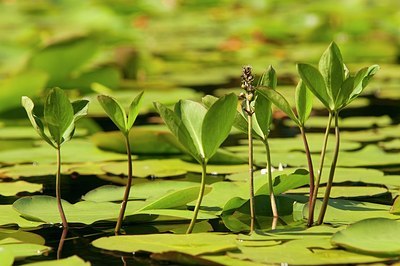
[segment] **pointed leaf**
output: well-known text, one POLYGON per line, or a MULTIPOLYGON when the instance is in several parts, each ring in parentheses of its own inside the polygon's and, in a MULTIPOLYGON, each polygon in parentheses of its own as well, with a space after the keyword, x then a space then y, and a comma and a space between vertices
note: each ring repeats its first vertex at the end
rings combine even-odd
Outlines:
POLYGON ((33 113, 34 105, 33 101, 28 97, 26 96, 22 96, 21 101, 22 106, 24 107, 27 113, 29 119, 33 127, 37 132, 42 139, 52 146, 55 147, 54 143, 47 136, 44 131, 44 126, 40 118, 39 118, 33 113))
POLYGON ((275 90, 269 89, 264 89, 259 89, 257 90, 258 92, 266 97, 275 105, 281 110, 298 125, 300 125, 300 123, 298 119, 292 109, 289 103, 284 97, 284 96, 275 90))
POLYGON ((351 94, 352 94, 355 80, 355 78, 350 76, 343 82, 339 95, 336 99, 335 105, 337 108, 338 109, 342 109, 350 102, 351 94))
POLYGON ((181 120, 175 112, 169 109, 161 103, 155 102, 154 105, 161 117, 172 133, 185 148, 197 161, 201 162, 201 158, 199 153, 190 134, 181 120))
POLYGON ((202 100, 203 105, 208 109, 218 100, 218 97, 216 97, 211 95, 207 95, 203 97, 202 100))
POLYGON ((344 79, 344 74, 345 76, 344 70, 343 61, 341 53, 337 45, 333 41, 323 54, 319 62, 319 70, 325 82, 327 90, 328 95, 330 95, 334 102, 339 94, 342 83, 344 79))
POLYGON ((72 105, 74 114, 74 118, 67 130, 64 132, 63 137, 64 142, 68 141, 69 140, 73 137, 75 130, 75 122, 84 116, 87 115, 88 109, 88 105, 89 101, 87 100, 79 100, 72 102, 72 105))
POLYGON ((74 114, 72 105, 69 100, 66 94, 62 89, 58 88, 53 88, 47 96, 44 106, 44 118, 47 124, 50 133, 54 141, 60 146, 63 142, 63 135, 68 129, 74 118, 74 114))
POLYGON ((143 91, 139 93, 132 102, 129 108, 128 118, 127 127, 128 130, 131 129, 139 113, 139 110, 141 105, 141 101, 144 91, 143 91))
POLYGON ((295 94, 296 100, 295 99, 296 105, 298 116, 299 121, 303 126, 309 117, 311 113, 312 109, 313 94, 311 92, 301 80, 300 81, 296 88, 295 94))
POLYGON ((322 102, 324 106, 330 110, 333 110, 334 106, 333 100, 329 94, 328 94, 324 79, 320 72, 314 67, 308 64, 298 64, 297 67, 300 76, 303 81, 306 85, 317 98, 322 102))
POLYGON ((354 87, 353 92, 352 92, 350 101, 351 101, 357 97, 364 89, 368 84, 370 79, 375 75, 380 68, 379 65, 373 65, 369 67, 359 70, 355 76, 354 87))
POLYGON ((128 130, 127 125, 127 119, 126 114, 124 109, 121 105, 117 100, 109 96, 103 95, 99 95, 97 98, 102 107, 108 116, 119 129, 119 130, 125 134, 126 134, 128 130))
POLYGON ((272 107, 271 101, 270 101, 263 95, 257 92, 257 96, 255 102, 255 110, 253 128, 256 133, 262 137, 262 139, 266 139, 269 134, 272 121, 272 110, 271 105, 272 107))
POLYGON ((267 72, 264 72, 259 81, 259 86, 263 86, 275 90, 277 85, 277 77, 275 69, 270 65, 266 71, 267 72))
POLYGON ((200 103, 188 100, 184 100, 179 102, 175 107, 176 112, 180 115, 182 122, 189 133, 199 155, 204 159, 205 155, 202 142, 202 127, 203 121, 208 110, 202 105, 200 103))
POLYGON ((230 131, 234 121, 236 113, 237 105, 237 96, 232 93, 222 97, 212 105, 206 114, 202 126, 202 142, 206 159, 210 158, 214 155, 218 148, 227 137, 230 131))

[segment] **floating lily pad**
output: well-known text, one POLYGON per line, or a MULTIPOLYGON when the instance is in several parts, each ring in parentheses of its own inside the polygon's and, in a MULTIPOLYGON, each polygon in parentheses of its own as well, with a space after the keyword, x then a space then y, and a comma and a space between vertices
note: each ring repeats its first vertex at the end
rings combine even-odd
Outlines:
POLYGON ((383 149, 388 150, 400 150, 400 139, 395 139, 393 140, 384 142, 380 142, 378 145, 381 147, 383 147, 383 149))
POLYGON ((41 184, 35 184, 23 181, 18 181, 16 182, 0 182, 0 195, 7 196, 12 196, 17 194, 20 192, 30 192, 30 193, 39 191, 43 188, 41 184))
MULTIPOLYGON (((181 154, 181 151, 167 141, 163 135, 172 135, 165 127, 159 129, 143 127, 135 127, 129 137, 132 153, 137 154, 181 154)), ((120 153, 126 153, 125 140, 123 136, 120 132, 100 132, 93 135, 91 139, 99 148, 120 153)))
MULTIPOLYGON (((197 186, 174 191, 154 200, 144 201, 131 201, 127 206, 125 214, 126 216, 142 214, 171 216, 186 219, 190 219, 192 215, 192 211, 180 210, 163 210, 166 209, 182 209, 187 203, 196 199, 198 195, 199 187, 197 186)), ((115 220, 118 216, 120 204, 105 202, 101 202, 83 201, 73 204, 63 201, 63 207, 68 221, 72 223, 78 223, 91 224, 97 221, 106 220, 115 220)), ((52 224, 61 222, 57 207, 56 198, 48 196, 34 196, 30 197, 25 197, 18 200, 13 204, 13 208, 27 218, 36 221, 52 224)), ((215 218, 215 216, 199 213, 199 219, 206 219, 215 218)), ((206 189, 207 194, 210 189, 206 189)))
MULTIPOLYGON (((370 128, 374 126, 378 127, 382 127, 387 126, 391 124, 391 118, 388 116, 383 116, 379 117, 352 117, 341 119, 339 119, 339 124, 340 128, 370 128)), ((327 123, 328 119, 327 117, 310 117, 306 124, 307 127, 314 128, 326 128, 327 123)), ((294 126, 294 124, 291 120, 287 120, 288 125, 294 126)))
MULTIPOLYGON (((8 127, 0 128, 0 139, 10 140, 27 139, 40 139, 42 138, 38 135, 33 127, 21 126, 6 126, 8 127)), ((74 134, 75 137, 81 137, 87 135, 87 130, 85 129, 76 129, 76 131, 74 134)))
POLYGON ((266 264, 271 263, 278 264, 285 263, 293 265, 318 265, 337 264, 360 263, 378 262, 386 259, 384 259, 377 257, 364 255, 337 249, 333 249, 329 242, 329 238, 312 238, 308 239, 292 240, 279 245, 268 247, 252 247, 240 246, 241 253, 228 253, 231 257, 240 259, 253 261, 266 264))
POLYGON ((14 257, 12 253, 8 250, 0 246, 0 262, 5 266, 12 266, 14 261, 14 257))
MULTIPOLYGON (((165 177, 184 175, 188 172, 192 172, 201 173, 202 170, 200 165, 193 163, 186 162, 179 159, 153 159, 149 160, 141 160, 133 162, 133 175, 137 177, 147 177, 151 176, 160 178, 165 177)), ((207 166, 207 173, 212 174, 225 174, 239 172, 243 171, 247 169, 247 164, 235 165, 213 165, 211 164, 207 166)), ((108 173, 116 175, 127 175, 127 168, 126 163, 122 162, 112 163, 105 165, 102 169, 108 173)))
POLYGON ((400 235, 400 222, 388 219, 380 218, 371 218, 354 223, 347 228, 338 232, 333 235, 331 240, 332 244, 339 246, 351 251, 361 253, 378 256, 395 257, 400 256, 400 240, 398 236, 400 235))
POLYGON ((393 126, 379 127, 375 129, 366 130, 354 131, 343 131, 341 134, 341 138, 342 140, 346 140, 362 142, 374 142, 383 140, 387 138, 398 138, 399 134, 398 133, 400 130, 400 125, 395 125, 393 126))
POLYGON ((41 222, 33 221, 22 218, 20 214, 14 210, 12 205, 0 205, 0 211, 2 214, 0 217, 0 225, 4 226, 5 225, 17 225, 22 228, 34 228, 38 227, 44 223, 41 222))
MULTIPOLYGON (((396 165, 400 165, 400 158, 398 154, 394 153, 387 153, 382 150, 378 147, 374 145, 369 145, 359 151, 353 152, 341 152, 339 155, 338 164, 336 165, 341 166, 353 167, 356 166, 375 166, 396 165)), ((326 158, 330 159, 332 155, 328 153, 326 158)))
POLYGON ((12 229, 0 228, 0 245, 5 244, 29 243, 33 244, 44 245, 45 243, 45 239, 41 236, 30 232, 26 232, 20 229, 14 230, 12 229))
POLYGON ((100 238, 92 242, 92 245, 98 248, 115 251, 119 251, 129 253, 144 251, 154 253, 158 253, 171 251, 175 251, 193 255, 207 254, 212 253, 217 253, 229 250, 236 250, 236 236, 231 234, 211 233, 198 233, 196 234, 186 234, 182 235, 162 234, 136 235, 124 236, 113 236, 100 238))
MULTIPOLYGON (((61 150, 62 160, 63 163, 75 163, 103 161, 121 160, 125 160, 126 156, 119 154, 103 151, 99 149, 92 143, 88 141, 79 139, 69 141, 68 145, 62 146, 61 150)), ((47 145, 22 149, 10 150, 0 152, 0 162, 10 164, 34 162, 35 163, 54 163, 56 159, 56 151, 48 145, 47 145)))
POLYGON ((47 253, 51 250, 51 248, 43 245, 29 243, 25 243, 21 242, 23 243, 18 243, 0 244, 0 247, 5 250, 10 252, 13 256, 15 259, 19 259, 32 256, 38 256, 47 253))
MULTIPOLYGON (((333 186, 330 195, 331 198, 339 198, 343 197, 346 198, 369 197, 375 197, 379 195, 381 195, 388 192, 389 191, 385 188, 378 187, 346 186, 333 186)), ((289 193, 298 193, 303 194, 308 196, 309 190, 309 188, 297 188, 299 189, 290 190, 289 193)), ((321 187, 318 192, 318 197, 323 198, 325 191, 325 187, 321 187)))
POLYGON ((26 266, 89 266, 91 265, 90 262, 86 262, 82 259, 75 255, 70 257, 62 259, 47 261, 30 263, 28 264, 23 264, 26 266))

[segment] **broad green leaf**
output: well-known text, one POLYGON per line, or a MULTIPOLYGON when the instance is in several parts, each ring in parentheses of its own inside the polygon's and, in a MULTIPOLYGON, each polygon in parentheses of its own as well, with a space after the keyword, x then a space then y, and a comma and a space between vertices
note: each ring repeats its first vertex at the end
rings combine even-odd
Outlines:
POLYGON ((277 85, 277 77, 275 69, 274 69, 271 64, 266 71, 263 74, 260 79, 258 83, 258 86, 263 86, 269 88, 267 89, 271 89, 275 90, 277 85))
POLYGON ((270 129, 272 121, 272 114, 271 101, 268 100, 264 95, 260 94, 258 94, 255 101, 255 113, 254 115, 255 119, 253 125, 253 129, 262 139, 266 139, 270 132, 270 129))
POLYGON ((35 262, 27 264, 24 264, 24 266, 89 266, 91 265, 90 262, 86 262, 78 256, 75 255, 70 257, 56 260, 47 261, 35 262))
POLYGON ((22 105, 25 109, 27 113, 29 119, 34 129, 36 130, 40 137, 53 147, 55 147, 55 144, 49 139, 45 133, 43 123, 39 117, 38 117, 33 113, 34 105, 33 101, 28 97, 27 96, 23 96, 21 100, 22 105))
POLYGON ((212 105, 205 115, 201 130, 202 131, 201 140, 204 150, 205 158, 208 159, 212 157, 222 143, 227 137, 232 127, 236 114, 237 98, 235 94, 232 93, 222 97, 212 105))
POLYGON ((275 90, 269 89, 258 89, 258 92, 263 95, 267 98, 275 105, 280 109, 293 120, 296 124, 300 125, 300 122, 298 118, 297 118, 290 105, 287 101, 282 94, 275 90))
POLYGON ((15 259, 21 259, 27 257, 34 256, 38 256, 50 252, 51 248, 43 245, 28 243, 12 243, 8 244, 0 245, 0 248, 2 248, 12 253, 15 259))
POLYGON ((142 92, 138 94, 132 102, 129 108, 127 124, 127 128, 128 130, 131 129, 139 113, 139 110, 141 105, 141 101, 144 91, 142 91, 142 92))
MULTIPOLYGON (((357 185, 349 186, 336 186, 334 185, 330 193, 330 198, 342 198, 353 199, 357 200, 357 198, 361 197, 363 198, 358 200, 364 199, 368 197, 373 197, 373 198, 381 196, 388 193, 388 189, 383 187, 367 186, 355 186, 357 185)), ((299 188, 287 192, 289 193, 295 193, 299 194, 308 195, 310 189, 305 187, 306 188, 299 188)), ((325 191, 325 187, 321 187, 318 192, 318 197, 323 198, 325 191)), ((329 173, 329 168, 324 170, 329 173)), ((335 182, 337 182, 335 174, 335 182)))
POLYGON ((96 45, 94 40, 87 37, 77 37, 75 38, 65 39, 49 45, 34 53, 28 63, 28 68, 41 70, 49 74, 49 81, 48 86, 59 86, 63 80, 69 77, 72 72, 75 71, 90 59, 96 53, 96 45))
POLYGON ((332 42, 325 52, 323 54, 320 59, 319 64, 319 70, 324 80, 326 85, 327 93, 331 98, 335 102, 340 92, 341 87, 344 79, 344 69, 342 56, 340 51, 338 47, 335 42, 332 42))
POLYGON ((383 218, 371 218, 354 223, 347 228, 334 234, 331 240, 332 244, 342 247, 353 252, 362 253, 370 255, 389 257, 396 257, 400 255, 400 240, 398 236, 400 235, 400 222, 383 218))
POLYGON ((140 235, 120 236, 102 237, 92 242, 92 245, 98 248, 109 250, 113 250, 130 253, 140 251, 144 251, 154 253, 159 253, 171 251, 175 251, 193 255, 207 254, 212 253, 217 253, 229 250, 233 250, 237 249, 235 238, 237 237, 232 234, 210 233, 199 233, 195 234, 156 234, 140 235))
POLYGON ((65 132, 67 131, 74 119, 74 113, 72 105, 69 100, 66 94, 62 89, 58 88, 53 88, 49 93, 46 98, 44 106, 44 119, 46 122, 50 133, 53 139, 58 146, 62 144, 64 141, 63 137, 65 132))
POLYGON ((202 98, 202 102, 204 106, 208 109, 218 100, 218 97, 216 97, 212 95, 207 95, 203 97, 202 98))
POLYGON ((125 134, 129 131, 129 128, 127 128, 127 117, 124 108, 113 98, 109 96, 103 95, 99 95, 97 98, 99 102, 108 116, 119 129, 119 130, 125 134))
POLYGON ((1 228, 0 231, 0 245, 5 244, 29 243, 33 244, 44 245, 45 243, 45 239, 41 236, 37 234, 25 231, 21 229, 13 229, 1 228))
POLYGON ((314 67, 308 64, 298 64, 297 66, 298 72, 301 78, 306 85, 317 98, 322 102, 324 106, 330 110, 333 110, 334 106, 333 98, 328 94, 324 79, 320 72, 314 67))
POLYGON ((206 157, 202 141, 202 126, 207 110, 204 106, 199 103, 193 101, 187 100, 183 100, 178 102, 175 106, 175 113, 177 113, 188 132, 196 148, 197 152, 197 158, 202 160, 206 158, 206 157))
POLYGON ((335 106, 338 108, 336 109, 341 109, 343 108, 349 103, 351 94, 352 94, 355 81, 354 77, 349 76, 342 84, 342 86, 337 98, 336 97, 335 106))
POLYGON ((43 188, 42 184, 39 184, 29 183, 25 181, 19 181, 15 182, 0 182, 0 195, 5 196, 12 196, 18 194, 16 193, 25 192, 30 192, 30 193, 39 191, 43 188))
POLYGON ((299 122, 300 122, 303 126, 311 114, 312 108, 313 95, 311 92, 302 81, 300 81, 297 86, 295 92, 295 98, 297 114, 299 122))
POLYGON ((380 68, 379 65, 372 65, 366 69, 364 68, 359 71, 355 76, 354 88, 352 93, 351 96, 350 101, 351 101, 357 97, 364 89, 368 84, 370 79, 375 75, 380 68))
POLYGON ((394 202, 390 210, 390 213, 399 215, 400 213, 400 198, 398 195, 394 202))
POLYGON ((28 70, 8 77, 5 74, 0 81, 0 112, 4 111, 9 110, 19 105, 19 99, 24 95, 31 97, 37 95, 45 88, 48 77, 45 72, 32 70, 28 70))
POLYGON ((8 250, 0 246, 0 261, 1 265, 8 266, 12 266, 14 262, 14 257, 11 251, 8 250))
POLYGON ((74 119, 73 120, 63 135, 64 142, 65 141, 67 141, 71 139, 75 132, 75 122, 81 118, 87 115, 89 101, 85 100, 78 100, 73 102, 72 103, 73 111, 74 115, 74 119))
MULTIPOLYGON (((308 184, 309 182, 309 175, 307 171, 303 169, 299 169, 294 172, 289 174, 290 175, 284 174, 279 175, 279 171, 277 176, 273 179, 273 191, 275 192, 275 196, 286 192, 292 189, 304 186, 308 184)), ((270 193, 269 189, 269 185, 270 184, 266 183, 256 191, 255 195, 269 195, 270 193)), ((265 179, 267 180, 266 176, 265 179)))
POLYGON ((190 154, 198 161, 200 162, 199 153, 193 140, 188 130, 183 123, 180 117, 173 111, 168 108, 164 105, 159 102, 154 103, 155 107, 158 111, 161 117, 172 133, 184 147, 187 151, 190 154))

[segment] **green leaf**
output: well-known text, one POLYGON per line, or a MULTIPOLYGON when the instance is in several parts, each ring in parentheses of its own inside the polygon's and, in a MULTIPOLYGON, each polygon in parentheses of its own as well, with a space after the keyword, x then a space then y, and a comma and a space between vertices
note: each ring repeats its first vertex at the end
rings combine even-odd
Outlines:
POLYGON ((139 110, 141 105, 141 101, 144 91, 142 91, 137 95, 130 105, 129 110, 128 116, 127 127, 128 130, 131 129, 139 113, 139 110))
POLYGON ((8 250, 3 247, 0 246, 0 261, 1 265, 8 266, 12 266, 14 262, 14 257, 11 251, 8 250))
POLYGON ((119 129, 119 130, 125 134, 129 131, 129 128, 127 128, 127 118, 126 113, 124 109, 118 101, 113 98, 109 96, 103 95, 99 95, 97 98, 102 107, 108 116, 119 129))
POLYGON ((290 118, 297 124, 300 125, 300 121, 299 120, 296 116, 287 100, 285 99, 283 95, 278 92, 278 91, 270 89, 258 89, 257 91, 261 94, 265 96, 267 98, 275 105, 285 113, 290 118))
POLYGON ((355 76, 354 87, 351 95, 350 96, 349 102, 355 99, 365 88, 368 84, 370 79, 375 75, 380 68, 379 65, 371 65, 373 66, 359 70, 355 76))
POLYGON ((319 70, 325 82, 326 88, 328 94, 331 98, 335 102, 340 92, 341 87, 344 79, 344 68, 342 56, 340 51, 338 47, 335 42, 332 42, 325 52, 323 54, 320 59, 319 64, 319 70))
POLYGON ((164 105, 157 102, 153 104, 158 111, 161 117, 172 133, 185 148, 196 160, 200 162, 201 160, 199 153, 196 147, 192 138, 182 121, 180 117, 176 113, 169 109, 164 105))
POLYGON ((5 196, 12 196, 18 194, 16 193, 25 192, 29 192, 31 193, 40 191, 43 187, 43 185, 41 184, 35 184, 24 181, 19 181, 15 182, 0 182, 0 195, 5 196))
POLYGON ((275 90, 277 85, 277 77, 275 69, 274 69, 271 64, 265 72, 264 72, 259 81, 258 86, 263 86, 269 88, 267 89, 271 89, 275 90))
POLYGON ((87 115, 89 101, 85 100, 79 100, 72 102, 73 111, 74 115, 74 118, 70 125, 63 135, 64 142, 70 140, 73 136, 75 132, 75 122, 81 118, 87 115))
POLYGON ((400 241, 399 237, 400 233, 400 222, 383 218, 371 218, 354 223, 347 228, 334 234, 331 240, 332 244, 342 247, 351 251, 371 255, 393 257, 400 255, 400 241))
POLYGON ((74 118, 74 113, 72 105, 69 100, 66 94, 62 89, 58 88, 52 88, 47 96, 44 106, 44 119, 46 122, 50 133, 53 139, 58 146, 64 142, 63 136, 73 122, 74 118))
POLYGON ((55 147, 55 145, 45 133, 44 131, 44 127, 43 123, 39 117, 38 117, 33 113, 34 105, 33 101, 28 97, 27 96, 23 96, 21 100, 22 105, 25 109, 29 119, 34 129, 36 130, 40 137, 53 147, 55 147))
POLYGON ((261 139, 266 139, 269 134, 272 121, 272 114, 271 101, 270 101, 263 95, 258 93, 257 97, 256 97, 254 110, 255 110, 253 128, 255 132, 263 138, 261 139))
POLYGON ((202 160, 206 157, 203 146, 202 139, 202 127, 205 117, 207 110, 204 106, 199 103, 193 101, 187 100, 180 100, 175 106, 175 113, 177 113, 192 139, 197 151, 197 157, 202 160))
POLYGON ((296 87, 295 95, 296 101, 295 99, 298 118, 299 122, 304 126, 305 123, 309 117, 311 113, 312 109, 313 94, 311 92, 301 80, 296 87))
POLYGON ((351 97, 350 97, 353 91, 354 83, 355 81, 354 77, 350 76, 343 82, 339 95, 338 93, 338 97, 336 98, 335 105, 339 111, 339 109, 343 109, 349 102, 351 97))
POLYGON ((327 108, 332 111, 334 108, 334 103, 331 96, 328 94, 324 79, 320 72, 314 67, 308 64, 298 64, 297 66, 298 72, 301 78, 306 85, 311 91, 323 104, 327 108))
POLYGON ((236 243, 236 236, 232 234, 208 233, 197 233, 193 234, 158 234, 138 235, 120 236, 102 237, 92 242, 92 245, 98 248, 109 250, 115 250, 130 253, 140 251, 144 251, 154 253, 158 253, 171 251, 175 251, 193 255, 198 255, 207 253, 217 253, 229 250, 234 250, 237 248, 236 243))
POLYGON ((89 266, 91 265, 90 262, 86 262, 78 256, 75 255, 70 257, 61 259, 46 261, 37 262, 26 264, 23 265, 25 266, 89 266))
POLYGON ((233 124, 235 117, 236 113, 237 101, 237 96, 232 93, 222 97, 212 105, 206 114, 203 121, 201 130, 202 132, 201 139, 204 150, 205 158, 208 159, 212 157, 222 143, 228 136, 233 124))

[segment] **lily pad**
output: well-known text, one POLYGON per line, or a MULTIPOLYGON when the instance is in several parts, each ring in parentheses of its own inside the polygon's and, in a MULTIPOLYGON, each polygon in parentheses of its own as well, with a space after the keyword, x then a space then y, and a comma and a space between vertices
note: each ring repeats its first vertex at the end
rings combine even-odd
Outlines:
POLYGON ((400 240, 398 236, 400 235, 400 222, 383 218, 371 218, 354 223, 347 228, 338 232, 333 235, 331 240, 332 244, 339 246, 351 251, 370 255, 392 257, 396 257, 400 255, 400 240))
POLYGON ((92 242, 92 245, 98 248, 115 251, 119 251, 128 253, 132 253, 140 251, 144 251, 154 253, 158 253, 171 251, 175 251, 193 255, 216 253, 236 249, 236 236, 231 234, 211 233, 198 233, 196 234, 186 234, 182 235, 162 234, 136 235, 124 236, 113 236, 100 238, 92 242))
POLYGON ((20 192, 30 192, 30 193, 39 191, 43 188, 41 184, 35 184, 24 181, 18 181, 16 182, 0 182, 0 195, 7 196, 12 196, 17 194, 20 192))
MULTIPOLYGON (((379 187, 357 186, 333 186, 330 195, 331 198, 346 198, 369 197, 373 197, 389 192, 386 188, 379 187)), ((308 196, 309 188, 300 188, 294 189, 289 191, 288 193, 298 193, 303 194, 308 196)), ((325 187, 321 187, 318 192, 318 197, 323 198, 325 191, 325 187)))
MULTIPOLYGON (((353 152, 341 152, 339 156, 338 162, 338 166, 354 167, 355 166, 379 166, 396 165, 400 165, 400 159, 397 153, 387 153, 382 150, 378 147, 374 145, 369 145, 359 151, 353 152)), ((327 156, 330 160, 331 154, 328 153, 327 156)))
POLYGON ((22 218, 20 214, 14 210, 12 205, 0 205, 0 211, 2 214, 0 217, 0 225, 4 226, 5 225, 17 225, 22 228, 34 228, 38 227, 44 223, 40 222, 29 220, 22 218))
MULTIPOLYGON (((62 163, 75 163, 120 160, 125 160, 126 156, 119 154, 103 151, 99 149, 92 143, 86 140, 78 139, 74 139, 68 145, 61 147, 62 163)), ((48 145, 44 145, 42 146, 22 149, 8 150, 0 152, 0 162, 8 164, 25 163, 32 162, 41 164, 42 163, 54 163, 56 159, 56 153, 52 147, 48 145)))
POLYGON ((30 263, 28 264, 24 264, 24 266, 89 266, 91 265, 90 262, 86 262, 82 259, 75 255, 70 257, 62 259, 47 261, 30 263))

